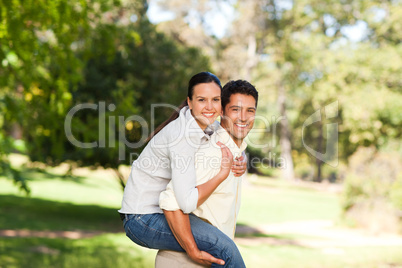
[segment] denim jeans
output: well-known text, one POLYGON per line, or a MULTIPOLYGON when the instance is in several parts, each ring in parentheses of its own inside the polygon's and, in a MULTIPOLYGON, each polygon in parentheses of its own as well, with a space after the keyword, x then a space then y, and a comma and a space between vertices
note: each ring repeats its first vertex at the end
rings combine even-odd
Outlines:
MULTIPOLYGON (((147 248, 180 251, 184 251, 174 236, 165 218, 164 214, 155 213, 155 214, 128 214, 123 221, 124 228, 128 237, 134 242, 139 245, 147 248)), ((210 267, 246 267, 238 249, 233 240, 219 230, 215 227, 205 222, 193 214, 189 214, 190 220, 191 228, 196 244, 201 251, 205 251, 216 257, 225 261, 225 266, 214 264, 210 267)))

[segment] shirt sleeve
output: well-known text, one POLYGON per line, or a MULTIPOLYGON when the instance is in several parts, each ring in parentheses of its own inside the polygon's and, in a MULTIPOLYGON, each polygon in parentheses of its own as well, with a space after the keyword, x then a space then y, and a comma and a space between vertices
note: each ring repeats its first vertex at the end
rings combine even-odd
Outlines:
POLYGON ((170 182, 167 186, 165 191, 161 192, 159 199, 159 205, 161 209, 169 211, 175 211, 180 209, 180 207, 177 202, 175 194, 174 194, 172 182, 170 182))
POLYGON ((195 155, 198 148, 196 144, 190 142, 185 137, 176 144, 170 148, 170 153, 172 176, 172 185, 173 191, 176 197, 177 202, 181 210, 185 213, 190 213, 197 208, 198 198, 198 190, 196 187, 195 155))

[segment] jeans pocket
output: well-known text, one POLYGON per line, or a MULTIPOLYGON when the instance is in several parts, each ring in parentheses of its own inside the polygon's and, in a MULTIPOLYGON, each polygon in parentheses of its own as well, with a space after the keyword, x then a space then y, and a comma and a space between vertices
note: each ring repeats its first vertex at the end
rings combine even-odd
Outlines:
POLYGON ((139 245, 144 247, 148 247, 148 245, 141 239, 141 235, 142 237, 144 233, 143 227, 142 225, 138 223, 139 217, 136 217, 139 215, 134 215, 133 217, 128 219, 125 225, 126 236, 130 238, 133 242, 139 245))

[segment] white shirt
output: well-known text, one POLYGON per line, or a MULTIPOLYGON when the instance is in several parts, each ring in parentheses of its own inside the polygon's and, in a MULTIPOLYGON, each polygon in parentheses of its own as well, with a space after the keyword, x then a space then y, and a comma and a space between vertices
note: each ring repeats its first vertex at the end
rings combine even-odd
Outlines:
MULTIPOLYGON (((231 171, 229 176, 223 181, 204 203, 197 208, 193 213, 199 217, 208 221, 227 235, 233 239, 236 225, 236 221, 240 206, 241 185, 242 177, 235 177, 231 171)), ((216 144, 219 140, 228 147, 234 157, 239 157, 245 149, 247 145, 244 141, 239 148, 230 136, 226 130, 219 126, 218 130, 213 134, 209 143, 200 147, 195 156, 197 185, 203 184, 217 175, 220 170, 222 155, 220 147, 216 144)), ((178 210, 180 207, 177 202, 174 189, 172 183, 169 183, 165 191, 161 192, 159 203, 161 208, 165 210, 172 211, 178 210)))
POLYGON ((186 213, 190 213, 196 209, 198 200, 198 190, 196 187, 196 181, 194 160, 194 156, 201 144, 207 144, 210 136, 205 134, 192 116, 188 106, 181 109, 179 117, 166 126, 156 135, 151 140, 144 149, 137 160, 132 165, 131 171, 124 192, 120 213, 131 214, 140 214, 163 213, 159 206, 159 194, 166 189, 167 184, 171 181, 180 209, 186 213))

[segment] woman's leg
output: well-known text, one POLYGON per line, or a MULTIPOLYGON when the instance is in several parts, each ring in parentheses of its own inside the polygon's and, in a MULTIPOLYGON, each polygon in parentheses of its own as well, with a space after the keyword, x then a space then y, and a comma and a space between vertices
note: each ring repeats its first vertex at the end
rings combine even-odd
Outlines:
MULTIPOLYGON (((183 251, 182 247, 179 244, 171 231, 164 215, 156 213, 154 214, 145 214, 127 215, 123 222, 127 236, 135 243, 142 246, 155 249, 161 249, 179 251, 183 251)), ((197 245, 200 250, 205 251, 217 258, 223 259, 225 262, 225 267, 245 267, 244 263, 235 243, 227 236, 215 227, 203 221, 194 215, 190 214, 191 229, 197 245)), ((221 265, 214 264, 210 267, 222 267, 221 265)))

